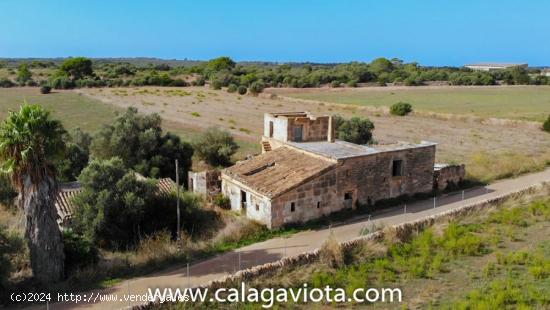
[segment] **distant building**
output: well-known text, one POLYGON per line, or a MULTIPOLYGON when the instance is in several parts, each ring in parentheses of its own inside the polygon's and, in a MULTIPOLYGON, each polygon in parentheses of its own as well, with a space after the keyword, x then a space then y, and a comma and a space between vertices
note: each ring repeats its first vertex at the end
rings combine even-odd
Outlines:
POLYGON ((521 63, 478 63, 476 64, 469 64, 465 65, 465 67, 473 70, 480 71, 492 71, 501 70, 514 67, 520 67, 527 68, 529 64, 521 63))
POLYGON ((262 154, 221 171, 222 193, 229 198, 232 210, 239 211, 271 228, 279 227, 289 223, 305 222, 344 209, 353 209, 359 204, 368 205, 380 200, 406 195, 443 189, 452 182, 459 182, 464 177, 464 168, 445 165, 435 166, 436 143, 428 142, 413 143, 399 142, 385 145, 381 144, 370 146, 336 140, 331 116, 316 116, 306 112, 292 112, 290 113, 266 113, 264 119, 264 135, 262 139, 262 154))
POLYGON ((545 76, 550 77, 550 68, 546 68, 541 71, 541 75, 545 76))

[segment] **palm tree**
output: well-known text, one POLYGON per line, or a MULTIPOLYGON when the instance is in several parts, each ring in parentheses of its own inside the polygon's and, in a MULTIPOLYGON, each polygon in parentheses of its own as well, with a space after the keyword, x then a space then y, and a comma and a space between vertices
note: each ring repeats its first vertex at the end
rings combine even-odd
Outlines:
POLYGON ((25 103, 18 112, 10 112, 7 118, 0 127, 0 159, 2 172, 8 173, 14 186, 18 191, 20 195, 19 205, 24 211, 26 219, 25 235, 27 239, 30 252, 30 258, 34 276, 44 283, 61 280, 64 274, 64 255, 62 237, 57 221, 57 212, 55 206, 55 198, 57 187, 53 162, 64 154, 64 147, 63 136, 65 132, 60 122, 50 118, 49 112, 38 105, 29 105, 25 103))

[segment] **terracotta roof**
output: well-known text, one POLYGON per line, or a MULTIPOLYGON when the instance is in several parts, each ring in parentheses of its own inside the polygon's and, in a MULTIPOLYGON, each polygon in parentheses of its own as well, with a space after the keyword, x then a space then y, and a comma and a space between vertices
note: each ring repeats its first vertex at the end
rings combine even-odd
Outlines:
POLYGON ((246 161, 240 162, 233 166, 224 170, 223 173, 240 182, 261 194, 270 197, 275 197, 285 192, 302 184, 308 180, 332 168, 337 163, 325 159, 283 146, 271 151, 264 153, 246 161))
MULTIPOLYGON (((68 222, 71 218, 74 213, 75 209, 74 205, 72 203, 72 198, 82 191, 81 186, 79 182, 71 182, 69 183, 63 183, 59 184, 55 202, 55 205, 59 216, 58 221, 59 225, 62 226, 68 222)), ((168 178, 157 179, 157 189, 156 194, 160 196, 161 195, 169 195, 175 187, 175 183, 172 179, 168 178)), ((146 178, 136 173, 137 180, 146 180, 146 178)))
POLYGON ((58 221, 60 225, 65 222, 69 220, 74 212, 74 206, 70 200, 77 194, 81 192, 81 188, 80 183, 76 182, 72 182, 70 183, 63 183, 58 186, 58 191, 55 202, 55 205, 59 216, 58 221))

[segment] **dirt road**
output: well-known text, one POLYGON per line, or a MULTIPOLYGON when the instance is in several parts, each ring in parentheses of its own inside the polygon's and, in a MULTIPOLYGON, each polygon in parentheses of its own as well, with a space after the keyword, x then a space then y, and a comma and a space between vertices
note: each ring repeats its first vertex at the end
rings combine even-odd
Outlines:
MULTIPOLYGON (((333 227, 301 232, 286 238, 277 238, 247 246, 195 264, 190 265, 188 276, 186 266, 180 267, 125 281, 109 289, 93 292, 95 294, 116 294, 120 300, 115 302, 100 302, 92 303, 82 302, 78 304, 71 302, 60 303, 49 305, 49 309, 119 309, 140 304, 139 301, 129 302, 122 297, 126 294, 145 295, 149 288, 184 287, 201 285, 243 268, 274 261, 286 256, 290 256, 318 248, 328 236, 331 229, 338 240, 343 241, 357 237, 363 229, 376 225, 391 225, 398 224, 457 208, 461 206, 511 192, 537 184, 550 181, 550 169, 541 172, 525 175, 518 178, 500 181, 489 186, 437 197, 434 204, 434 199, 425 200, 406 206, 399 206, 376 213, 358 218, 352 220, 333 227)), ((87 296, 91 296, 92 292, 88 291, 87 296)))

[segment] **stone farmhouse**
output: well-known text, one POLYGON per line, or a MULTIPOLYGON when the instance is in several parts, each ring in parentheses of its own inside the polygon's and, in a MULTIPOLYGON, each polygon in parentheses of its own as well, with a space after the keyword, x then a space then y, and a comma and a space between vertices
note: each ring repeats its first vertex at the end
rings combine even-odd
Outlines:
POLYGON ((331 116, 315 116, 307 112, 294 112, 290 113, 266 113, 264 117, 264 134, 262 138, 262 154, 237 163, 221 172, 221 192, 230 199, 231 209, 245 213, 247 217, 258 221, 273 229, 289 223, 305 222, 346 208, 356 208, 358 204, 369 205, 380 200, 418 193, 430 192, 436 187, 442 189, 447 183, 461 181, 464 176, 464 166, 438 165, 434 174, 436 143, 429 142, 411 143, 400 142, 382 145, 361 145, 335 140, 335 132, 331 116))

